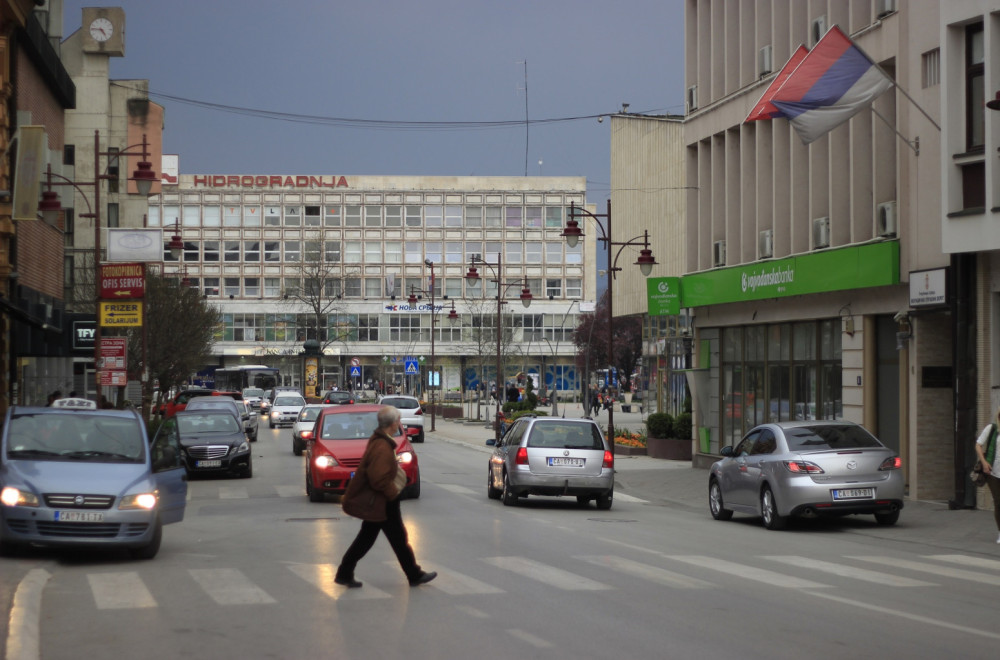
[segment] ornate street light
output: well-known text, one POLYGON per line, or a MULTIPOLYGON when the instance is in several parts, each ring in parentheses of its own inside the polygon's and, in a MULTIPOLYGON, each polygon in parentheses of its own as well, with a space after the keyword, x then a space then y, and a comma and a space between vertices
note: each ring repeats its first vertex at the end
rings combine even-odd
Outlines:
MULTIPOLYGON (((431 302, 431 360, 428 383, 430 389, 431 413, 431 431, 436 431, 436 414, 434 392, 434 377, 436 373, 436 355, 435 350, 436 316, 438 312, 435 303, 435 276, 434 271, 435 263, 426 258, 424 264, 431 269, 431 282, 428 290, 418 289, 411 287, 408 302, 411 309, 415 308, 419 300, 418 293, 429 295, 431 302)), ((453 324, 460 319, 453 303, 447 317, 448 321, 453 324)))

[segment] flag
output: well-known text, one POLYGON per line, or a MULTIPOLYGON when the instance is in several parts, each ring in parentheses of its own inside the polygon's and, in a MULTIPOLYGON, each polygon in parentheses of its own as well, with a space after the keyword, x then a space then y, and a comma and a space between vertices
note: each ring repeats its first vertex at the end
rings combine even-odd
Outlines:
POLYGON ((809 52, 803 45, 799 45, 792 55, 769 85, 760 99, 743 122, 771 119, 784 116, 779 109, 771 103, 771 99, 809 52))
POLYGON ((809 144, 846 121, 869 105, 881 94, 895 85, 837 26, 833 26, 807 55, 770 100, 788 118, 804 143, 809 144))

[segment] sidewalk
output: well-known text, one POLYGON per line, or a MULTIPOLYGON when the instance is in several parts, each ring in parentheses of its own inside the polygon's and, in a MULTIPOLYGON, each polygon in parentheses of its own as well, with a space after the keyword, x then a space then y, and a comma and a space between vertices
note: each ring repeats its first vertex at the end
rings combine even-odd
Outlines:
MULTIPOLYGON (((823 520, 793 523, 790 529, 817 529, 827 532, 853 533, 904 543, 915 543, 964 552, 977 552, 993 556, 1000 554, 1000 545, 996 544, 997 532, 992 511, 967 509, 951 510, 946 501, 928 501, 906 500, 898 524, 889 527, 877 526, 872 516, 850 516, 831 522, 823 520)), ((664 460, 641 456, 615 455, 616 491, 655 505, 666 506, 699 514, 710 520, 707 495, 708 470, 692 467, 691 462, 664 460)), ((495 433, 485 421, 444 419, 438 415, 435 420, 435 432, 430 431, 430 419, 425 417, 425 432, 429 442, 442 441, 471 448, 487 455, 493 450, 484 443, 495 433)), ((646 414, 615 412, 614 425, 643 431, 646 414)), ((559 404, 559 417, 582 416, 582 404, 559 404)), ((598 419, 602 426, 607 426, 607 412, 602 411, 598 419)))

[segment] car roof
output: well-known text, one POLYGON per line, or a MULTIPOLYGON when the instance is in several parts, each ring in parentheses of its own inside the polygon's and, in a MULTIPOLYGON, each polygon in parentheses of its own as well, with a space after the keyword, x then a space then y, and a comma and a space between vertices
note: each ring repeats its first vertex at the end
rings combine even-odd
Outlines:
POLYGON ((101 416, 123 418, 139 418, 138 413, 130 409, 121 410, 117 409, 104 409, 40 406, 12 406, 11 411, 11 415, 36 415, 41 414, 74 415, 82 413, 91 416, 97 415, 101 416))
POLYGON ((767 427, 775 427, 781 429, 821 426, 860 426, 857 423, 845 420, 791 420, 789 421, 774 422, 759 424, 752 428, 767 427))
POLYGON ((224 415, 232 418, 232 412, 219 407, 209 407, 207 408, 197 408, 192 410, 186 409, 178 412, 176 415, 190 416, 211 415, 224 415))
POLYGON ((326 409, 320 414, 342 414, 362 412, 376 412, 383 407, 379 404, 353 404, 355 405, 343 406, 322 406, 326 409))

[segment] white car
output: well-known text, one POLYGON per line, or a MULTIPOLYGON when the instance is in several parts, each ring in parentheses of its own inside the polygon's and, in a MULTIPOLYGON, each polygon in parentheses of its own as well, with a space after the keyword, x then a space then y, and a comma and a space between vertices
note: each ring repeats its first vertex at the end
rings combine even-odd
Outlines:
POLYGON ((423 413, 419 402, 415 397, 400 395, 388 395, 380 398, 378 403, 395 407, 400 410, 401 416, 401 421, 404 426, 418 428, 417 434, 411 438, 413 442, 424 442, 424 434, 423 413))
POLYGON ((321 404, 307 404, 302 409, 293 427, 292 444, 293 454, 300 457, 306 448, 308 442, 312 437, 314 426, 317 418, 322 410, 328 406, 321 404))
POLYGON ((305 405, 305 400, 301 395, 294 393, 283 393, 279 392, 274 399, 268 411, 269 423, 269 427, 273 429, 277 426, 287 425, 292 426, 296 421, 301 410, 305 405))
POLYGON ((262 399, 264 395, 264 390, 260 388, 245 388, 242 393, 244 401, 251 412, 259 414, 262 399))

